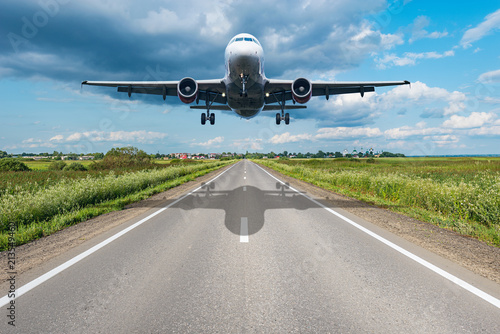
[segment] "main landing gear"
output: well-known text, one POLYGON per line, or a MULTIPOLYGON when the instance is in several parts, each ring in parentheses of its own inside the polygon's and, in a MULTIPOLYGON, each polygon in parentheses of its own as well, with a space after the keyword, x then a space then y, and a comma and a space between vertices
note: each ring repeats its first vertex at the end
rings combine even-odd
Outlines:
POLYGON ((208 109, 207 112, 201 114, 201 124, 204 125, 205 125, 207 120, 209 121, 211 125, 214 125, 215 123, 215 115, 214 113, 210 113, 208 109))
POLYGON ((282 111, 282 114, 278 113, 276 113, 276 124, 279 125, 280 125, 281 121, 284 120, 286 125, 288 125, 290 122, 290 118, 289 113, 285 113, 284 115, 282 111))
POLYGON ((215 114, 210 112, 210 108, 214 102, 220 94, 221 93, 216 93, 206 92, 207 96, 205 100, 206 104, 207 111, 206 112, 201 114, 201 125, 205 125, 208 120, 212 126, 215 124, 215 114), (213 100, 212 101, 211 97, 214 96, 213 100))
POLYGON ((290 122, 290 117, 289 113, 286 113, 284 112, 285 108, 285 102, 286 102, 285 98, 285 94, 283 91, 282 96, 282 100, 280 101, 276 95, 275 93, 272 93, 281 108, 281 115, 280 113, 276 113, 276 124, 279 125, 280 125, 281 121, 285 121, 285 123, 287 126, 290 122))

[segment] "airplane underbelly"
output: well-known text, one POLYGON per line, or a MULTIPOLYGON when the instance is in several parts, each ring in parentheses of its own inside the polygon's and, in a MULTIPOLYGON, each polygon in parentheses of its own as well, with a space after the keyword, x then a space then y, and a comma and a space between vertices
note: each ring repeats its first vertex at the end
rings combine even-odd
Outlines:
POLYGON ((261 85, 255 84, 247 88, 247 96, 241 94, 241 89, 234 84, 227 85, 227 102, 229 107, 239 115, 243 117, 248 118, 252 117, 256 115, 263 109, 264 103, 264 97, 263 90, 261 85))

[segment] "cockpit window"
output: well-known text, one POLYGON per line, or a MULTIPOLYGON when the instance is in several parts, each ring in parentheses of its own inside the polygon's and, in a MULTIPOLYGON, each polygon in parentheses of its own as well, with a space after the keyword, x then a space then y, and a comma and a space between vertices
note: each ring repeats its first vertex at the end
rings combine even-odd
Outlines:
POLYGON ((234 38, 228 43, 230 44, 241 41, 253 42, 260 46, 260 44, 257 39, 249 37, 237 37, 239 38, 234 38))

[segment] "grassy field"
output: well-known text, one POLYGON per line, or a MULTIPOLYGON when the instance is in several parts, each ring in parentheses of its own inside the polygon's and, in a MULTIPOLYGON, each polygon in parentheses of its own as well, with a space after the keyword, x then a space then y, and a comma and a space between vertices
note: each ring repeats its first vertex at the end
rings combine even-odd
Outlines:
POLYGON ((421 220, 477 238, 496 246, 500 246, 500 158, 395 158, 361 159, 342 159, 268 160, 260 160, 256 161, 285 174, 333 191, 402 213, 421 220))
POLYGON ((66 227, 104 213, 121 209, 128 204, 148 197, 154 194, 176 186, 229 164, 234 161, 217 162, 180 164, 175 166, 131 171, 124 170, 114 171, 49 171, 35 170, 27 172, 0 172, 0 250, 7 250, 8 234, 9 228, 14 224, 16 228, 15 241, 19 245, 52 233, 66 227))

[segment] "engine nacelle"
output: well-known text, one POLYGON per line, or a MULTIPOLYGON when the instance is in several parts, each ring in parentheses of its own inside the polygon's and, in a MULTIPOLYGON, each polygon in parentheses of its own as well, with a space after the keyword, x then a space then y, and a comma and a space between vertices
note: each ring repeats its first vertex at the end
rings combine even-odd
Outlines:
POLYGON ((187 104, 191 103, 196 100, 199 91, 198 90, 198 85, 197 83, 194 79, 187 77, 179 81, 177 88, 177 91, 179 99, 183 102, 187 104))
POLYGON ((295 101, 302 104, 308 102, 310 99, 312 95, 312 86, 311 82, 307 79, 303 78, 297 78, 292 84, 292 94, 294 101, 295 101))

